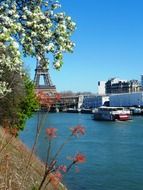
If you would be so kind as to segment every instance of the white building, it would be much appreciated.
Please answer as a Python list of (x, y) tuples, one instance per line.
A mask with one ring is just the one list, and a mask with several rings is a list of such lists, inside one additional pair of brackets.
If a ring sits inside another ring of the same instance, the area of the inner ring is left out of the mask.
[(109, 99), (110, 101), (110, 106), (128, 106), (126, 107), (135, 106), (143, 106), (143, 92), (132, 92), (134, 93), (130, 93), (114, 94), (110, 95)]
[(98, 81), (98, 95), (105, 95), (105, 83), (107, 82), (103, 81)]
[(78, 108), (77, 106), (78, 109), (81, 108), (83, 103), (84, 97), (83, 95), (79, 95), (78, 104)]

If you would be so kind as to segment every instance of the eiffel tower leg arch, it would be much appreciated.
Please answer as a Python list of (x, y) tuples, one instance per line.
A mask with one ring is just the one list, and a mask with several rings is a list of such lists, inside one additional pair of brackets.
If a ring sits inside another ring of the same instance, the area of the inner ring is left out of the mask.
[[(40, 61), (40, 60), (37, 59), (37, 64), (36, 66), (34, 79), (35, 89), (37, 91), (41, 90), (42, 91), (50, 96), (54, 96), (52, 95), (56, 94), (56, 86), (52, 84), (52, 82), (49, 74), (49, 70), (47, 68), (43, 67)], [(39, 83), (41, 82), (40, 79), (43, 78), (43, 80), (44, 84)]]

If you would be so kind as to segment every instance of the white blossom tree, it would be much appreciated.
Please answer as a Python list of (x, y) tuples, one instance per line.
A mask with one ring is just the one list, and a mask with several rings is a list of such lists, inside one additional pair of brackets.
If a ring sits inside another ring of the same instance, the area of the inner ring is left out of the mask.
[(23, 71), (22, 66), (22, 55), (29, 56), (33, 56), (40, 60), (41, 60), (42, 66), (48, 67), (47, 66), (50, 62), (48, 55), (51, 54), (53, 55), (53, 64), (56, 69), (60, 69), (63, 63), (63, 53), (68, 52), (72, 52), (74, 45), (70, 38), (72, 34), (75, 29), (76, 25), (72, 20), (71, 17), (67, 16), (64, 12), (59, 12), (58, 10), (61, 6), (57, 0), (1, 0), (0, 5), (0, 61), (0, 98), (6, 93), (11, 92), (11, 84), (7, 83), (4, 79), (4, 75), (5, 69), (13, 72), (17, 72), (21, 75)]

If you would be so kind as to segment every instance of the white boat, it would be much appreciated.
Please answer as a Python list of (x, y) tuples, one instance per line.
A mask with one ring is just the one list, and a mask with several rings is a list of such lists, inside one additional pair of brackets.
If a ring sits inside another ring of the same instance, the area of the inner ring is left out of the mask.
[(132, 115), (142, 115), (143, 111), (141, 108), (133, 107), (128, 108), (130, 109)]
[(118, 120), (121, 121), (125, 121), (131, 119), (131, 114), (130, 110), (127, 109), (123, 107), (110, 107), (102, 106), (100, 107), (96, 110), (94, 114), (94, 118), (95, 120), (106, 121), (114, 121)]
[(68, 108), (67, 107), (66, 112), (71, 113), (78, 113), (82, 110), (80, 109), (72, 108)]
[(82, 108), (81, 111), (81, 113), (92, 114), (92, 109), (86, 108)]

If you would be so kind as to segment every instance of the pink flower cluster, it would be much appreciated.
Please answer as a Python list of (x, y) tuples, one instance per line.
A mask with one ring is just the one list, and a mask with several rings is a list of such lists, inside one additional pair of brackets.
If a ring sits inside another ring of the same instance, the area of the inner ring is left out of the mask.
[(56, 137), (56, 133), (57, 129), (55, 128), (47, 128), (46, 131), (47, 136), (51, 139)]
[(74, 160), (72, 160), (76, 163), (84, 163), (86, 160), (85, 156), (83, 154), (79, 153), (74, 157)]
[[(57, 161), (56, 159), (59, 154), (63, 148), (66, 143), (70, 140), (71, 140), (71, 137), (74, 136), (84, 135), (85, 133), (85, 128), (83, 126), (79, 125), (75, 126), (77, 127), (71, 128), (72, 133), (69, 136), (61, 145), (55, 155), (49, 163), (49, 166), (46, 171), (45, 176), (49, 175), (49, 183), (56, 189), (57, 189), (59, 184), (62, 179), (63, 175), (69, 171), (72, 167), (74, 165), (81, 164), (79, 163), (84, 163), (86, 160), (85, 156), (83, 154), (79, 153), (77, 154), (72, 158), (71, 159), (72, 162), (67, 166), (64, 165), (56, 166), (57, 165)], [(48, 137), (49, 142), (51, 142), (52, 139), (56, 137), (57, 128), (47, 128), (46, 131), (46, 133)], [(51, 143), (49, 143), (48, 153), (47, 156), (49, 156), (49, 154), (51, 147)], [(47, 166), (48, 164), (48, 160), (50, 159), (47, 159)]]
[(80, 125), (75, 126), (77, 127), (71, 128), (72, 134), (72, 135), (76, 136), (80, 135), (84, 135), (85, 133), (85, 128), (82, 126)]

